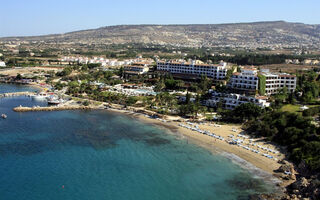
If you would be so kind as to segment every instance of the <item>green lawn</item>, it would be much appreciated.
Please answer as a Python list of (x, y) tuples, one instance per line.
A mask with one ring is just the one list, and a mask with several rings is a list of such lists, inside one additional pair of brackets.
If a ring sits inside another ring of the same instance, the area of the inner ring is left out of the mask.
[[(286, 112), (290, 112), (301, 113), (302, 111), (300, 109), (301, 105), (297, 105), (287, 104), (288, 105), (284, 105), (281, 109), (281, 111)], [(318, 106), (316, 105), (305, 105), (310, 108)]]
[(288, 105), (284, 105), (281, 109), (281, 111), (286, 112), (299, 112), (301, 111), (300, 108), (302, 106), (298, 105), (286, 104)]

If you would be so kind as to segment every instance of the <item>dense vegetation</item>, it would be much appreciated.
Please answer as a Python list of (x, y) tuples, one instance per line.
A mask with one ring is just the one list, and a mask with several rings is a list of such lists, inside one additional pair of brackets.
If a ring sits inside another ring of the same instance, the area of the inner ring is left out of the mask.
[(253, 120), (247, 123), (247, 130), (252, 134), (265, 137), (269, 140), (286, 147), (289, 154), (289, 158), (297, 164), (304, 162), (309, 166), (311, 170), (320, 170), (320, 139), (319, 130), (316, 126), (311, 123), (311, 119), (307, 118), (295, 113), (283, 112), (276, 111), (272, 111), (260, 116), (257, 120)]

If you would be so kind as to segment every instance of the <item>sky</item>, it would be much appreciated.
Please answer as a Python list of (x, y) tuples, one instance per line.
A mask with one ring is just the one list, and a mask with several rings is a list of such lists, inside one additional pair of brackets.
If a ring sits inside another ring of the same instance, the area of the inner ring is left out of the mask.
[(113, 25), (134, 24), (211, 24), (228, 23), (283, 20), (290, 22), (298, 22), (310, 24), (320, 24), (320, 0), (0, 0), (0, 37), (15, 36), (26, 36), (62, 33), (73, 31), (96, 28)]

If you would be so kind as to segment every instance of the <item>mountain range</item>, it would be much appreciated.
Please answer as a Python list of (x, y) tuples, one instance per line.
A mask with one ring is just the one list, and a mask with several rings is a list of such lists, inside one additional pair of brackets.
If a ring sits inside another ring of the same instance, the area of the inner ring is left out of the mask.
[(136, 43), (160, 45), (168, 45), (180, 47), (222, 47), (265, 48), (284, 48), (301, 47), (320, 48), (320, 25), (312, 25), (300, 23), (293, 23), (282, 21), (272, 21), (270, 22), (236, 23), (228, 24), (201, 24), (179, 25), (128, 25), (108, 26), (95, 29), (77, 31), (61, 34), (25, 37), (12, 37), (0, 38), (1, 42), (15, 41), (38, 42), (53, 43), (57, 44), (61, 43), (78, 44), (119, 44)]

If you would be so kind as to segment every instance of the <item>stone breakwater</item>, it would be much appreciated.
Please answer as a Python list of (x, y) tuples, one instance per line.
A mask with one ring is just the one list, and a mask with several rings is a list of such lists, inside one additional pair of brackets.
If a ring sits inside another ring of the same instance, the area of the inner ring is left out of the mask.
[(6, 93), (0, 94), (0, 98), (8, 97), (23, 96), (28, 96), (35, 95), (35, 93), (33, 92), (16, 92), (12, 93)]
[(71, 110), (87, 110), (96, 109), (95, 107), (87, 106), (54, 106), (50, 107), (16, 107), (12, 109), (16, 112), (22, 112), (39, 111), (54, 111)]

